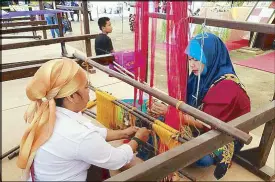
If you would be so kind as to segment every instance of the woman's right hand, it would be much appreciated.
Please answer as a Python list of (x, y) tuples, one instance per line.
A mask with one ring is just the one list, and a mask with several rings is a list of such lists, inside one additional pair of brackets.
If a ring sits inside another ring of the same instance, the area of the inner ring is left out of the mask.
[(166, 116), (164, 115), (166, 115), (168, 110), (168, 106), (164, 104), (158, 102), (154, 102), (152, 106), (151, 112), (153, 112), (157, 114), (158, 115)]
[(135, 135), (135, 137), (139, 139), (144, 142), (147, 142), (149, 138), (149, 133), (150, 135), (151, 131), (144, 127), (140, 128), (139, 128)]

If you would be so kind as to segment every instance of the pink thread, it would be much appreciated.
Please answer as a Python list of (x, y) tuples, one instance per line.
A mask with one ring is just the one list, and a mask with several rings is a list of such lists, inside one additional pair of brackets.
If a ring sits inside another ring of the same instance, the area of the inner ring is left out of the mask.
[[(149, 2), (147, 1), (137, 1), (136, 4), (136, 8), (135, 29), (135, 79), (139, 81), (140, 82), (145, 82), (146, 76), (146, 67), (148, 54), (148, 50), (149, 30)], [(142, 105), (143, 101), (143, 91), (139, 90), (135, 88), (134, 91), (134, 104), (136, 103), (137, 95), (138, 93), (139, 95), (139, 104)]]
[[(166, 43), (167, 41), (166, 48), (167, 76), (168, 90), (168, 94), (172, 97), (185, 102), (186, 100), (187, 83), (188, 73), (188, 66), (187, 55), (185, 54), (185, 50), (188, 44), (188, 32), (189, 26), (187, 16), (188, 18), (187, 11), (187, 1), (167, 1), (167, 22)], [(179, 130), (180, 124), (179, 111), (175, 107), (169, 106), (167, 115), (165, 120), (168, 125), (178, 130)]]

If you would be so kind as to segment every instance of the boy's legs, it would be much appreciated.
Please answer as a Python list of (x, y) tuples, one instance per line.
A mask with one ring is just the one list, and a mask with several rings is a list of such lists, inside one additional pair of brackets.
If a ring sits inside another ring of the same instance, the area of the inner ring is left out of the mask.
[[(58, 24), (58, 21), (56, 15), (53, 17), (53, 22), (54, 22), (54, 24)], [(60, 37), (59, 29), (55, 29), (55, 31), (58, 37)], [(65, 28), (64, 25), (63, 25), (63, 28), (62, 30), (64, 35), (65, 34)], [(62, 23), (63, 24), (63, 23)]]
[(71, 21), (74, 21), (74, 12), (70, 12), (70, 15), (72, 19)]
[[(45, 16), (46, 21), (48, 25), (50, 25), (54, 24), (53, 20), (51, 16)], [(55, 38), (55, 30), (54, 29), (50, 29), (52, 37), (53, 38)]]
[(94, 21), (92, 18), (91, 11), (88, 11), (89, 16), (90, 20), (90, 21)]

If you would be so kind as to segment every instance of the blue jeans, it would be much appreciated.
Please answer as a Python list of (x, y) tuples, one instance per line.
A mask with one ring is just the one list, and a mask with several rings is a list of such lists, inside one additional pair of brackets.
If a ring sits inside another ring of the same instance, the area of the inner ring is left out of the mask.
[(196, 166), (201, 167), (208, 167), (214, 164), (215, 162), (214, 158), (210, 155), (207, 155), (197, 161), (195, 163)]
[[(45, 14), (45, 18), (46, 20), (48, 25), (58, 24), (58, 23), (57, 19), (55, 15), (54, 16), (46, 15)], [(56, 34), (58, 38), (60, 36), (59, 31), (59, 29), (50, 29), (52, 37), (52, 38), (56, 38)], [(63, 33), (65, 33), (65, 29), (63, 25)]]

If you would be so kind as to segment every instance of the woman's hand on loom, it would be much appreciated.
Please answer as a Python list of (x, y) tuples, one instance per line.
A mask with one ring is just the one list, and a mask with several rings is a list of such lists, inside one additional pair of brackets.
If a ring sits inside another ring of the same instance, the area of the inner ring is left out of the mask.
[(187, 114), (184, 114), (184, 122), (190, 124), (188, 125), (192, 125), (198, 128), (203, 128), (203, 125), (199, 122), (194, 117)]
[(138, 130), (140, 128), (136, 127), (132, 126), (134, 127), (129, 127), (126, 129), (122, 130), (123, 134), (122, 140), (123, 139), (129, 139), (133, 137)]
[(153, 112), (159, 115), (163, 115), (163, 116), (167, 114), (168, 108), (168, 106), (164, 104), (158, 102), (154, 102), (152, 106), (151, 112)]
[(150, 135), (151, 131), (144, 127), (140, 128), (139, 128), (135, 135), (135, 137), (139, 139), (144, 142), (147, 142), (149, 138), (149, 133)]
[[(139, 128), (135, 135), (135, 139), (136, 138), (145, 143), (146, 142), (147, 142), (149, 138), (149, 133), (150, 135), (151, 131), (144, 127), (143, 128)], [(139, 141), (138, 141), (134, 139), (133, 139), (127, 144), (132, 148), (134, 153), (136, 152), (139, 145)]]

